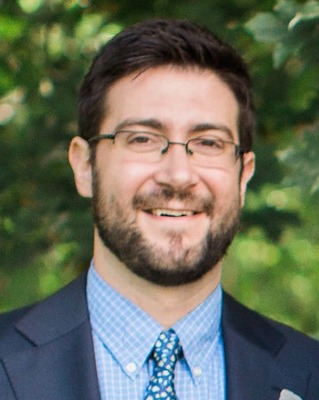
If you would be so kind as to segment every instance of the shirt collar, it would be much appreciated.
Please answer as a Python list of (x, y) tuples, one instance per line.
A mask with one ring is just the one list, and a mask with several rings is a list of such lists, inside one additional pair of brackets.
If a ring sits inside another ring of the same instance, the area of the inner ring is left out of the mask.
[[(125, 367), (133, 361), (137, 367), (136, 375), (147, 360), (157, 338), (162, 330), (161, 326), (146, 313), (114, 289), (99, 276), (92, 264), (89, 270), (87, 287), (88, 305), (93, 332), (112, 354), (126, 374)], [(180, 320), (172, 327), (179, 337), (182, 345), (185, 359), (191, 370), (199, 366), (204, 370), (206, 365), (214, 351), (220, 338), (220, 334), (222, 291), (219, 285), (214, 292), (200, 305)]]
[(217, 348), (219, 341), (221, 341), (221, 321), (222, 299), (222, 290), (219, 284), (216, 289), (205, 300), (205, 301), (180, 320), (172, 327), (179, 337), (182, 344), (184, 356), (192, 372), (199, 367), (204, 371), (207, 365), (211, 360)]

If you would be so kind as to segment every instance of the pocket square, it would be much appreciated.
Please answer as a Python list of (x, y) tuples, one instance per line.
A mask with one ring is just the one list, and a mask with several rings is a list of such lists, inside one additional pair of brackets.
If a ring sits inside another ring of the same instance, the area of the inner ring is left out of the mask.
[(279, 400), (302, 400), (302, 398), (294, 393), (286, 389), (283, 389), (280, 394)]

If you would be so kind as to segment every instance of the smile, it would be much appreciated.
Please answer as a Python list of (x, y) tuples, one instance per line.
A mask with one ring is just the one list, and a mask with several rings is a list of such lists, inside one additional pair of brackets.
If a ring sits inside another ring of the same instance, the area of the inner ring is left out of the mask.
[(150, 209), (144, 211), (155, 216), (174, 217), (185, 217), (195, 215), (196, 213), (195, 211), (185, 210), (178, 210), (160, 209)]

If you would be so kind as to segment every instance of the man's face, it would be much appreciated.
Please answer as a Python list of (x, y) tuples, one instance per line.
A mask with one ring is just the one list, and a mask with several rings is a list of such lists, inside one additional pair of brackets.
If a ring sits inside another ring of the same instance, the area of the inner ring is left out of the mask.
[[(240, 160), (211, 167), (194, 165), (191, 156), (186, 154), (185, 147), (178, 145), (171, 145), (167, 153), (158, 161), (149, 163), (137, 158), (133, 160), (110, 140), (102, 140), (97, 144), (93, 176), (93, 204), (95, 221), (101, 243), (108, 248), (134, 273), (151, 282), (166, 286), (179, 285), (195, 281), (203, 276), (219, 262), (225, 253), (238, 227), (240, 210), (242, 206), (246, 184), (253, 171), (253, 156), (245, 155), (242, 175), (240, 177)], [(238, 104), (230, 88), (211, 71), (192, 69), (187, 70), (174, 67), (160, 67), (126, 77), (114, 84), (107, 97), (107, 115), (101, 127), (100, 134), (113, 132), (119, 128), (137, 131), (146, 131), (164, 135), (171, 141), (184, 142), (191, 138), (206, 135), (212, 135), (219, 139), (238, 143)], [(212, 130), (211, 126), (221, 126), (226, 129)]]

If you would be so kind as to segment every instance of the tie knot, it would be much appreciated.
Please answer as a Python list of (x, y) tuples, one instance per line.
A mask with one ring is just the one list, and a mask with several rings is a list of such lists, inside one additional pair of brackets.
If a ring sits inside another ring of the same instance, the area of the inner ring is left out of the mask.
[(155, 344), (154, 349), (153, 356), (155, 360), (157, 365), (162, 368), (165, 368), (169, 370), (174, 370), (175, 365), (177, 361), (181, 354), (182, 348), (179, 339), (174, 330), (170, 329), (169, 330), (161, 332)]

